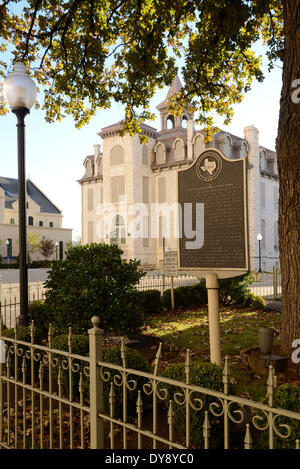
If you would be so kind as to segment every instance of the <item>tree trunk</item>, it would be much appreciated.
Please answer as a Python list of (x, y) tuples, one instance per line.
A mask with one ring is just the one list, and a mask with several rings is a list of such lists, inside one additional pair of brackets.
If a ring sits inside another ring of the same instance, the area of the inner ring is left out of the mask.
[(281, 97), (278, 135), (277, 140), (277, 150), (279, 181), (279, 237), (280, 259), (282, 278), (282, 314), (281, 345), (281, 354), (291, 357), (293, 339), (300, 339), (300, 98), (300, 81), (295, 85), (294, 81), (300, 79), (300, 0), (283, 0), (285, 29), (285, 42), (283, 76), (283, 85)]

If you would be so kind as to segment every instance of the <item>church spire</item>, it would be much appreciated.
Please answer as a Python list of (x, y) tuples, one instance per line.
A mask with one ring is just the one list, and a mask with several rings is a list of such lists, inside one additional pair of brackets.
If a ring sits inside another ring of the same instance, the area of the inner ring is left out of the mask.
[(183, 87), (179, 78), (177, 74), (172, 82), (166, 97), (156, 108), (160, 111), (161, 121), (161, 130), (163, 131), (168, 130), (167, 122), (170, 121), (173, 128), (182, 128), (182, 120), (184, 119), (189, 120), (192, 116), (186, 109), (183, 116), (178, 117), (172, 116), (168, 109), (169, 103), (169, 98), (172, 96), (177, 96)]
[(163, 108), (168, 106), (168, 100), (171, 96), (175, 96), (180, 92), (183, 87), (179, 78), (178, 75), (176, 75), (170, 87), (166, 97), (163, 102), (160, 103), (156, 108), (159, 110), (163, 109)]

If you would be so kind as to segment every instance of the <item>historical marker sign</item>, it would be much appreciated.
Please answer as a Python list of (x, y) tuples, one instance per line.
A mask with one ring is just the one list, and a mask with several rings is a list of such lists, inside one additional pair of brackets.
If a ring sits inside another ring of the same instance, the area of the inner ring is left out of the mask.
[[(178, 200), (182, 210), (182, 236), (179, 240), (179, 269), (196, 274), (198, 270), (204, 276), (210, 273), (217, 273), (219, 278), (233, 277), (249, 271), (248, 248), (248, 229), (246, 167), (247, 159), (229, 160), (219, 151), (215, 149), (207, 149), (199, 155), (194, 164), (187, 169), (178, 171)], [(190, 235), (193, 231), (197, 232), (201, 241), (193, 245)]]
[(165, 251), (164, 254), (163, 260), (164, 274), (166, 276), (178, 276), (178, 252), (176, 251)]

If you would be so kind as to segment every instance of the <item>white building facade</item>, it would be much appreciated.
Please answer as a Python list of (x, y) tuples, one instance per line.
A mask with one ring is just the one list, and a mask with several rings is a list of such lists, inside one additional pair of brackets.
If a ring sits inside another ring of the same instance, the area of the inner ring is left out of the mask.
[[(27, 180), (26, 184), (27, 196), (27, 241), (30, 260), (42, 260), (44, 258), (37, 248), (35, 251), (30, 244), (30, 239), (49, 240), (53, 241), (56, 247), (50, 259), (63, 259), (67, 248), (68, 244), (72, 242), (72, 229), (67, 229), (62, 227), (62, 213), (50, 200), (31, 180)], [(19, 228), (18, 199), (18, 180), (10, 178), (0, 177), (0, 253), (4, 262), (9, 262), (14, 261), (19, 254)]]
[[(165, 249), (178, 250), (178, 244), (175, 227), (176, 221), (173, 210), (178, 200), (178, 191), (177, 184), (178, 170), (188, 168), (206, 148), (217, 148), (229, 159), (248, 158), (248, 203), (250, 270), (259, 270), (259, 252), (257, 234), (262, 234), (261, 249), (261, 268), (267, 271), (279, 265), (278, 236), (278, 176), (276, 158), (276, 153), (261, 146), (259, 139), (259, 131), (253, 126), (244, 128), (244, 139), (222, 131), (216, 134), (211, 142), (205, 143), (202, 131), (196, 130), (193, 116), (186, 111), (179, 117), (171, 116), (168, 111), (168, 99), (170, 95), (176, 95), (181, 88), (181, 83), (176, 76), (165, 100), (157, 107), (161, 117), (161, 131), (142, 123), (142, 132), (148, 139), (146, 144), (140, 143), (139, 137), (126, 135), (121, 137), (118, 132), (121, 128), (121, 121), (105, 128), (98, 134), (102, 139), (102, 152), (99, 145), (94, 145), (94, 153), (84, 159), (85, 175), (79, 180), (82, 190), (82, 244), (94, 242), (118, 242), (124, 253), (125, 259), (138, 258), (145, 269), (162, 269), (163, 245)], [(162, 213), (158, 210), (160, 206), (168, 207), (170, 213), (169, 224), (170, 232), (165, 232)], [(103, 220), (109, 211), (113, 220), (110, 226), (104, 226)], [(140, 224), (148, 215), (148, 220), (141, 229)]]

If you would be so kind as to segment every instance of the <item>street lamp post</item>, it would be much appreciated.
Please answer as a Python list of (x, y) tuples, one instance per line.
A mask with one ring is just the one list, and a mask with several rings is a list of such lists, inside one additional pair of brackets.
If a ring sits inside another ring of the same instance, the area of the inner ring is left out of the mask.
[(29, 112), (35, 101), (37, 92), (35, 83), (26, 73), (26, 68), (23, 63), (18, 62), (13, 65), (13, 71), (7, 77), (4, 82), (4, 93), (10, 107), (17, 118), (18, 163), (18, 195), (19, 217), (19, 251), (20, 273), (20, 323), (25, 324), (28, 317), (28, 283), (27, 260), (26, 212), (26, 188), (25, 165), (25, 117)]
[(258, 243), (259, 249), (259, 268), (258, 272), (262, 272), (261, 267), (261, 245), (262, 235), (259, 233), (257, 236)]
[(10, 243), (8, 239), (6, 242), (7, 250), (7, 258), (8, 264), (10, 263), (9, 248)]

